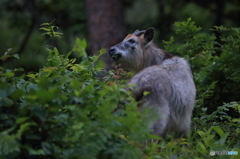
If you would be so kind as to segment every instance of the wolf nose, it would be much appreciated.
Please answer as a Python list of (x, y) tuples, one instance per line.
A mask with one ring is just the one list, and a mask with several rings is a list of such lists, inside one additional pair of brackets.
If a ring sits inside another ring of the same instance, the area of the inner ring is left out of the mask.
[(116, 53), (116, 49), (113, 47), (111, 47), (109, 51), (109, 55), (112, 56)]

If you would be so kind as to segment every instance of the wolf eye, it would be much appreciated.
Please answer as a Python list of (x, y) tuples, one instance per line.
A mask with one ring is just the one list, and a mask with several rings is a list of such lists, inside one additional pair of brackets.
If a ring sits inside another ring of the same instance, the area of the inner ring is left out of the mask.
[(136, 42), (132, 39), (128, 40), (128, 41), (133, 44), (134, 43)]

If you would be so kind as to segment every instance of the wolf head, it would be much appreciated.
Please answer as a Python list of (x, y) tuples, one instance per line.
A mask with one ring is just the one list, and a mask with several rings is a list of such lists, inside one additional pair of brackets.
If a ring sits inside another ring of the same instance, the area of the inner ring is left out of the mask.
[(148, 28), (147, 30), (143, 30), (141, 31), (137, 30), (133, 33), (132, 34), (128, 34), (123, 40), (123, 41), (113, 46), (109, 49), (109, 56), (115, 61), (129, 65), (130, 67), (133, 66), (133, 67), (137, 65), (137, 63), (142, 61), (144, 57), (144, 51), (145, 49), (152, 40), (154, 36), (154, 28)]

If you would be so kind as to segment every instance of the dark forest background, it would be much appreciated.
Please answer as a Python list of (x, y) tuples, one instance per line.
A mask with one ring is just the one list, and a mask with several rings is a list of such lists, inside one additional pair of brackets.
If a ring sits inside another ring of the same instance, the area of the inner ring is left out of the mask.
[[(236, 41), (230, 36), (228, 40), (224, 39), (221, 31), (213, 31), (214, 26), (222, 26), (232, 28), (240, 26), (240, 0), (167, 0), (113, 0), (109, 1), (91, 0), (63, 0), (59, 1), (53, 0), (1, 0), (0, 3), (0, 42), (0, 52), (2, 56), (7, 53), (19, 55), (20, 60), (11, 60), (11, 58), (4, 59), (0, 61), (1, 66), (5, 68), (21, 67), (26, 72), (36, 72), (46, 63), (48, 54), (46, 46), (50, 48), (56, 46), (61, 54), (65, 54), (73, 49), (76, 38), (85, 39), (87, 42), (87, 54), (90, 56), (98, 54), (101, 48), (109, 49), (109, 47), (118, 43), (129, 33), (133, 32), (137, 29), (141, 30), (150, 27), (154, 27), (156, 31), (155, 41), (160, 47), (165, 48), (164, 41), (170, 40), (173, 35), (176, 43), (182, 44), (182, 48), (170, 49), (170, 52), (188, 58), (193, 68), (193, 74), (200, 74), (195, 76), (195, 80), (198, 90), (198, 95), (202, 95), (215, 81), (213, 92), (210, 96), (204, 99), (204, 105), (211, 112), (224, 103), (234, 101), (239, 101), (240, 94), (238, 72), (237, 60), (227, 60), (232, 58), (230, 52), (234, 52), (235, 59), (239, 57), (239, 51), (235, 52), (233, 48), (227, 53), (225, 53), (223, 44), (228, 45), (228, 41), (235, 45)], [(202, 43), (200, 33), (199, 45), (191, 48), (196, 51), (189, 56), (187, 52), (192, 52), (188, 49), (188, 44), (195, 45), (194, 36), (189, 42), (184, 34), (176, 34), (176, 22), (184, 21), (190, 17), (194, 21), (196, 25), (201, 27), (201, 33), (216, 37), (213, 42), (208, 43), (215, 46), (211, 49), (219, 50), (209, 56), (210, 58), (205, 61), (200, 58), (198, 62), (189, 59), (189, 57), (197, 59), (198, 54), (205, 54), (199, 48), (212, 38), (208, 38)], [(42, 23), (51, 23), (55, 26), (60, 27), (55, 31), (63, 33), (60, 38), (53, 38), (43, 35), (44, 31), (40, 29)], [(102, 58), (105, 62), (105, 68), (108, 70), (113, 69), (115, 65), (106, 52)], [(218, 68), (213, 64), (219, 62)], [(180, 49), (183, 49), (185, 53), (180, 53)], [(78, 55), (72, 53), (71, 58)], [(199, 72), (206, 70), (204, 74)], [(197, 62), (199, 66), (194, 66)], [(220, 59), (215, 58), (220, 56)]]
[[(240, 153), (240, 67), (239, 63), (240, 55), (240, 0), (58, 0), (0, 0), (0, 159), (13, 159), (17, 158), (32, 159), (51, 159), (56, 158), (73, 159), (77, 158), (86, 159), (92, 158), (107, 159), (140, 159), (167, 158), (192, 159), (209, 158), (209, 154), (212, 150), (220, 152), (231, 152), (226, 155), (211, 156), (211, 158), (226, 159), (239, 159)], [(164, 140), (155, 135), (150, 134), (145, 120), (138, 110), (137, 103), (126, 89), (126, 83), (133, 74), (115, 65), (106, 52), (113, 45), (117, 44), (129, 33), (133, 32), (137, 29), (142, 30), (153, 26), (156, 31), (154, 42), (168, 52), (186, 58), (191, 66), (197, 90), (197, 95), (192, 118), (191, 130), (188, 138), (175, 140), (170, 133)], [(105, 62), (105, 66), (97, 59), (105, 52), (102, 57)], [(161, 142), (148, 142), (156, 140)]]
[[(57, 46), (61, 53), (65, 53), (71, 49), (76, 37), (82, 38), (88, 40), (88, 55), (97, 54), (101, 48), (108, 48), (122, 40), (127, 33), (132, 32), (137, 29), (145, 29), (149, 27), (155, 27), (157, 33), (155, 38), (155, 42), (162, 47), (162, 40), (168, 40), (173, 33), (173, 25), (175, 21), (182, 21), (190, 17), (197, 23), (195, 24), (203, 27), (202, 31), (209, 33), (211, 28), (216, 25), (218, 26), (222, 25), (228, 27), (238, 27), (240, 24), (240, 0), (160, 0), (113, 0), (109, 1), (89, 0), (63, 0), (59, 1), (53, 0), (0, 0), (0, 54), (3, 55), (10, 47), (12, 53), (18, 53), (21, 59), (14, 63), (15, 65), (22, 67), (27, 71), (36, 71), (45, 63), (47, 52), (43, 46), (47, 44), (53, 46)], [(45, 36), (41, 36), (42, 32), (39, 28), (42, 23), (50, 22), (54, 20), (53, 24), (59, 27), (57, 31), (63, 33), (62, 38), (58, 40), (52, 40)], [(106, 67), (111, 69), (111, 61), (105, 55)], [(6, 60), (0, 64), (9, 65)]]

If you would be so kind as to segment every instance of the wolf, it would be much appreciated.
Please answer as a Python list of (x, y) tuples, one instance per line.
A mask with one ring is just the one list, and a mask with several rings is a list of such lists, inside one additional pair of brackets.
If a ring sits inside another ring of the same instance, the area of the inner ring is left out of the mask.
[(148, 126), (152, 133), (160, 136), (164, 138), (167, 132), (174, 132), (177, 137), (187, 137), (190, 129), (191, 121), (191, 117), (194, 106), (196, 94), (196, 88), (194, 83), (193, 76), (190, 66), (186, 59), (171, 54), (161, 49), (153, 43), (155, 28), (148, 28), (148, 29), (139, 31), (138, 29), (133, 33), (126, 36), (121, 42), (110, 48), (108, 53), (114, 61), (125, 64), (129, 69), (136, 73), (130, 80), (128, 83), (129, 88), (133, 85), (132, 92), (134, 97), (139, 103), (139, 108), (141, 112), (144, 111), (149, 110), (147, 116), (151, 117), (155, 116), (153, 120), (149, 120)]

